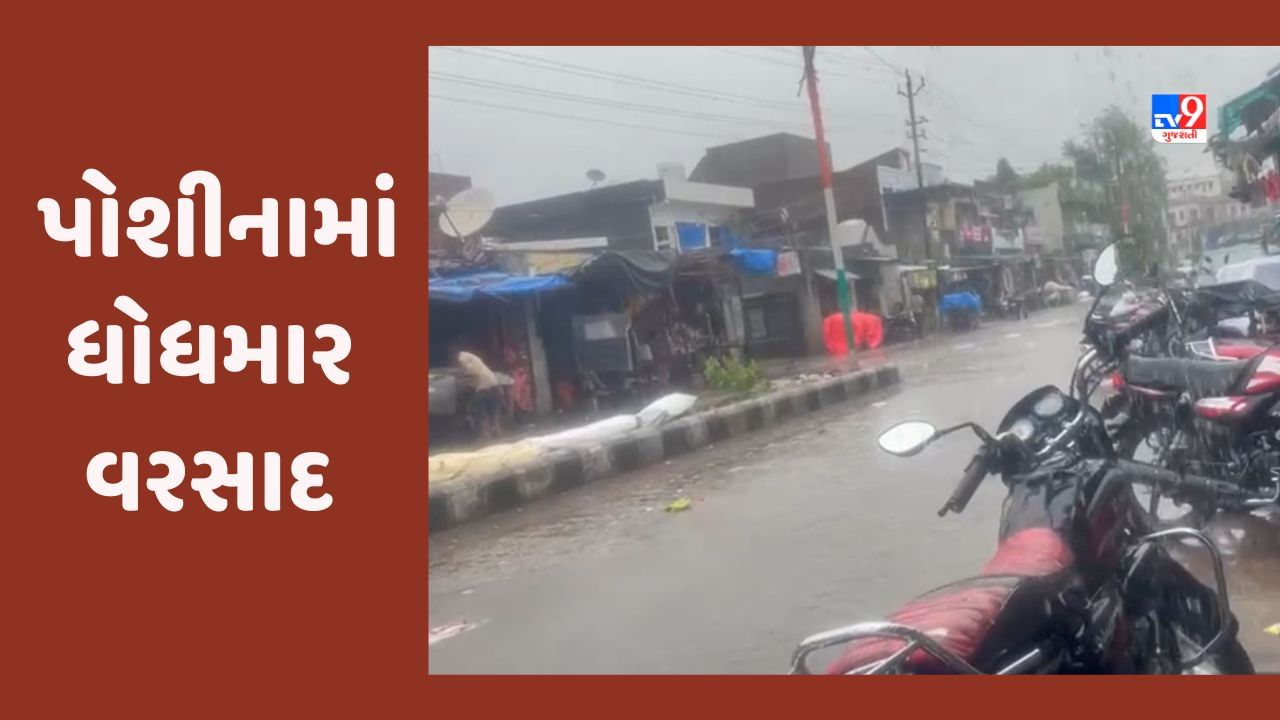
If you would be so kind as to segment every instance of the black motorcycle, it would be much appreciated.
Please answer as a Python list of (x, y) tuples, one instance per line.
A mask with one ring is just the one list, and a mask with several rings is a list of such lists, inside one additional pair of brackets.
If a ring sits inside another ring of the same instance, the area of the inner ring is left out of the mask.
[(1020, 294), (1010, 294), (1002, 297), (998, 302), (996, 306), (997, 312), (1001, 318), (1020, 320), (1028, 317), (1028, 313), (1024, 296)]
[(1206, 359), (1205, 354), (1216, 357), (1214, 338), (1206, 335), (1224, 313), (1231, 315), (1245, 309), (1270, 307), (1272, 294), (1246, 286), (1206, 288), (1187, 293), (1150, 289), (1140, 294), (1130, 290), (1119, 291), (1113, 248), (1101, 254), (1094, 274), (1107, 289), (1099, 294), (1085, 321), (1086, 346), (1092, 348), (1091, 361), (1080, 373), (1085, 398), (1090, 397), (1104, 376), (1111, 376), (1115, 393), (1101, 401), (1101, 413), (1119, 457), (1140, 458), (1167, 469), (1215, 478), (1240, 488), (1240, 492), (1220, 497), (1181, 494), (1170, 488), (1136, 488), (1139, 503), (1153, 525), (1201, 525), (1218, 510), (1248, 510), (1276, 503), (1280, 498), (1280, 377), (1270, 372), (1272, 353), (1257, 345), (1250, 360)]
[(885, 341), (891, 343), (911, 341), (921, 339), (923, 335), (922, 326), (915, 313), (903, 311), (885, 318), (884, 325)]
[[(1148, 484), (1213, 495), (1236, 492), (1235, 487), (1116, 457), (1099, 413), (1086, 403), (1049, 385), (1031, 392), (1009, 410), (994, 436), (972, 422), (941, 430), (925, 422), (909, 421), (893, 426), (879, 437), (880, 448), (895, 455), (912, 456), (947, 434), (969, 428), (982, 442), (940, 515), (963, 510), (988, 474), (999, 474), (1008, 489), (996, 552), (977, 576), (948, 584), (906, 604), (883, 621), (859, 624), (815, 635), (802, 642), (793, 656), (792, 673), (810, 674), (809, 657), (819, 649), (844, 646), (825, 671), (830, 674), (918, 674), (941, 673), (1035, 674), (1252, 674), (1252, 662), (1236, 638), (1237, 623), (1229, 608), (1223, 563), (1214, 542), (1195, 529), (1182, 528), (1153, 531), (1137, 507), (1130, 485)], [(1168, 553), (1163, 544), (1168, 539), (1191, 540), (1204, 546), (1211, 556), (1218, 591), (1206, 587)], [(1076, 388), (1081, 369), (1091, 358), (1083, 357), (1072, 384)]]

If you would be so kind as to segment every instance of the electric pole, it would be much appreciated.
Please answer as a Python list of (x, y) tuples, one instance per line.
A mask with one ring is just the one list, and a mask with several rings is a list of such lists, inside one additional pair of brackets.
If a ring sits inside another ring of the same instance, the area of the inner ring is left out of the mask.
[(907, 98), (909, 114), (909, 136), (913, 144), (914, 162), (918, 184), (918, 188), (921, 192), (922, 221), (924, 225), (925, 252), (927, 260), (933, 260), (932, 239), (928, 221), (928, 206), (923, 192), (924, 186), (919, 143), (920, 139), (928, 139), (922, 126), (929, 121), (925, 116), (916, 117), (914, 102), (916, 96), (925, 88), (925, 82), (922, 76), (918, 85), (913, 85), (913, 80), (909, 70), (904, 70), (906, 82), (906, 92), (898, 88), (898, 94)]
[(837, 292), (843, 320), (849, 357), (853, 358), (855, 354), (855, 338), (851, 316), (854, 306), (844, 265), (842, 250), (837, 241), (837, 218), (833, 192), (831, 158), (825, 136), (818, 91), (816, 70), (814, 64), (815, 46), (803, 46), (804, 68), (804, 83), (807, 89), (818, 148), (819, 166), (829, 235), (837, 281)]

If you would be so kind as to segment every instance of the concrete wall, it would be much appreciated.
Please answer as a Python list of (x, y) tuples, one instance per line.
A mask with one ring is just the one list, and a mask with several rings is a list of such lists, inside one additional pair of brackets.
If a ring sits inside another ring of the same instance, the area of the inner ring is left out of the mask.
[(1018, 196), (1026, 208), (1031, 211), (1031, 222), (1037, 230), (1029, 235), (1040, 240), (1043, 250), (1047, 252), (1061, 252), (1063, 248), (1064, 225), (1058, 185), (1055, 181), (1044, 187), (1019, 192)]
[(685, 202), (666, 202), (650, 205), (649, 212), (653, 228), (666, 227), (669, 245), (658, 246), (655, 232), (655, 249), (665, 249), (678, 250), (677, 236), (675, 226), (676, 222), (688, 222), (705, 224), (711, 226), (725, 226), (739, 212), (738, 208)]
[[(916, 188), (918, 183), (914, 169), (883, 166), (878, 166), (876, 170), (882, 191), (894, 192)], [(925, 163), (921, 163), (923, 179), (926, 187), (942, 184), (945, 178), (941, 166)]]
[(750, 188), (694, 182), (672, 178), (664, 178), (664, 194), (668, 202), (681, 202), (725, 206), (732, 208), (749, 208), (754, 206), (754, 194)]
[[(654, 239), (654, 250), (679, 250), (675, 226), (677, 222), (697, 223), (712, 226), (725, 226), (743, 209), (754, 207), (754, 195), (752, 189), (730, 186), (696, 182), (669, 177), (663, 179), (665, 200), (649, 206), (650, 224)], [(657, 228), (666, 228), (667, 240), (664, 244), (658, 239)]]
[(1215, 173), (1206, 175), (1181, 178), (1167, 182), (1167, 194), (1170, 205), (1178, 201), (1224, 196), (1232, 183), (1230, 179), (1220, 174)]
[(754, 187), (764, 184), (807, 177), (814, 174), (818, 166), (818, 145), (813, 138), (786, 133), (776, 134), (708, 148), (690, 176), (694, 180), (713, 183), (724, 183)]
[[(926, 262), (926, 245), (924, 221), (921, 216), (922, 211), (919, 203), (894, 203), (887, 206), (887, 224), (892, 229), (890, 237), (897, 247), (897, 258), (917, 264)], [(934, 246), (935, 253), (940, 252), (936, 236)]]

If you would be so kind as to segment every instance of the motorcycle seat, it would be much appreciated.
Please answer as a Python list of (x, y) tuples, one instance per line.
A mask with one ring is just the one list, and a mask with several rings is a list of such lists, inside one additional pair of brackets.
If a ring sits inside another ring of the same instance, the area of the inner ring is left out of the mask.
[[(1028, 528), (1005, 538), (979, 575), (938, 588), (916, 598), (889, 615), (886, 620), (918, 629), (943, 647), (979, 669), (1002, 650), (1013, 647), (1043, 628), (1048, 599), (1057, 594), (1074, 564), (1074, 556), (1065, 538), (1050, 528)], [(872, 637), (851, 642), (828, 668), (828, 674), (845, 674), (889, 657), (905, 645), (905, 641), (895, 638)], [(906, 659), (906, 667), (913, 673), (943, 673), (950, 672), (940, 660), (922, 650), (918, 650)]]
[(1194, 397), (1212, 397), (1230, 395), (1248, 361), (1223, 361), (1199, 359), (1165, 358), (1150, 358), (1134, 356), (1127, 359), (1122, 370), (1124, 381), (1129, 384), (1156, 389), (1174, 389), (1191, 393)]

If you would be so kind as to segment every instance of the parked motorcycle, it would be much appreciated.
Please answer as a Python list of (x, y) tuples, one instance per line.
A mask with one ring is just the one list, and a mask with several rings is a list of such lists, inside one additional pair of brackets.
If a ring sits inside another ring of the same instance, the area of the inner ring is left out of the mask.
[[(999, 474), (1008, 488), (996, 551), (977, 576), (951, 583), (907, 603), (884, 621), (858, 624), (818, 634), (803, 641), (793, 656), (792, 673), (810, 674), (809, 657), (819, 650), (842, 645), (839, 656), (825, 668), (828, 674), (917, 674), (950, 673), (1029, 674), (1218, 674), (1253, 673), (1252, 663), (1236, 637), (1237, 624), (1230, 610), (1222, 558), (1212, 541), (1198, 530), (1181, 528), (1153, 531), (1135, 509), (1130, 485), (1148, 484), (1213, 495), (1236, 492), (1234, 486), (1116, 457), (1100, 415), (1085, 402), (1050, 385), (1030, 392), (1008, 411), (994, 436), (973, 422), (940, 430), (926, 422), (908, 421), (890, 427), (878, 440), (882, 450), (902, 457), (916, 454), (948, 434), (970, 428), (981, 443), (939, 515), (962, 512), (988, 474)], [(1172, 539), (1196, 542), (1209, 550), (1215, 575), (1216, 592), (1200, 582), (1168, 553), (1162, 542)]]
[(977, 328), (982, 310), (982, 302), (980, 297), (977, 293), (970, 291), (960, 291), (948, 293), (943, 295), (939, 304), (939, 313), (954, 331), (970, 331)]
[(921, 324), (914, 313), (904, 311), (894, 315), (887, 316), (884, 321), (884, 329), (886, 342), (902, 342), (920, 339), (923, 335)]
[[(1106, 311), (1097, 310), (1104, 294), (1100, 294), (1086, 321), (1085, 338), (1097, 352), (1093, 375), (1113, 369), (1116, 394), (1105, 400), (1100, 408), (1118, 454), (1130, 459), (1146, 452), (1153, 463), (1170, 470), (1185, 471), (1225, 481), (1242, 490), (1232, 499), (1184, 495), (1157, 486), (1138, 500), (1152, 523), (1201, 524), (1219, 510), (1241, 511), (1269, 505), (1280, 500), (1280, 349), (1213, 336), (1218, 314), (1212, 311), (1242, 300), (1240, 295), (1215, 288), (1179, 298), (1159, 290), (1136, 302), (1127, 291)], [(1102, 253), (1113, 266), (1115, 254), (1110, 248)], [(1113, 268), (1095, 270), (1095, 276), (1114, 274)]]
[(1002, 296), (997, 304), (997, 311), (1000, 317), (1007, 319), (1025, 319), (1028, 315), (1025, 299), (1022, 295), (1018, 294)]

